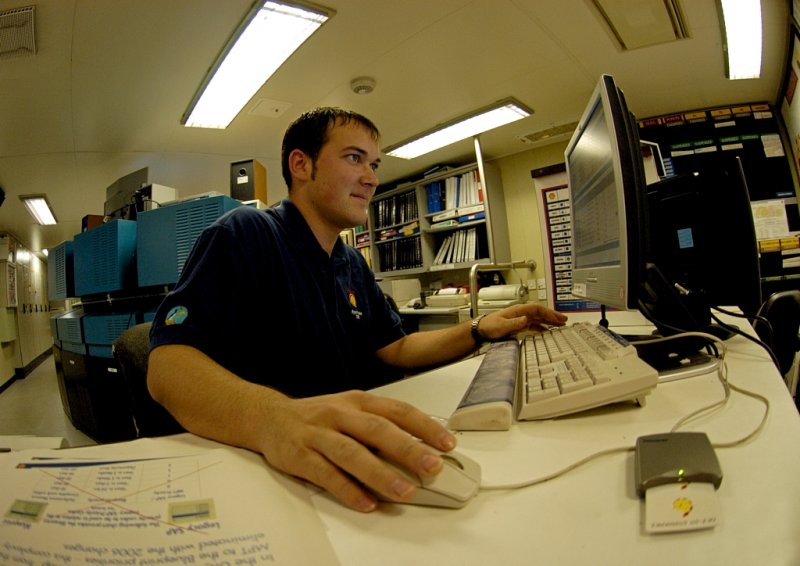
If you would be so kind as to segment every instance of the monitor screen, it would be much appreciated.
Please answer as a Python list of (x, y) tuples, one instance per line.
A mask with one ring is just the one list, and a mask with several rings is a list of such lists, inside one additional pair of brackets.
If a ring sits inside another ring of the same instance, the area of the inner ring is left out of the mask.
[(628, 110), (625, 98), (610, 75), (602, 75), (565, 151), (566, 166), (572, 201), (572, 294), (606, 306), (624, 309), (638, 309), (637, 289), (643, 274), (643, 261), (640, 232), (645, 213), (644, 170), (636, 122)]

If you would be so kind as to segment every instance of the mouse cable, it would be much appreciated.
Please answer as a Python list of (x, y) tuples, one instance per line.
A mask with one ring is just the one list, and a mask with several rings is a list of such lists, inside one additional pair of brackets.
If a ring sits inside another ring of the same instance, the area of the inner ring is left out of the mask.
[(687, 422), (721, 408), (728, 402), (730, 395), (730, 389), (727, 377), (727, 369), (725, 358), (727, 351), (726, 345), (721, 339), (714, 335), (702, 332), (685, 331), (676, 334), (639, 341), (631, 341), (631, 345), (659, 343), (690, 338), (702, 338), (708, 342), (715, 353), (714, 357), (719, 358), (719, 363), (717, 366), (717, 376), (723, 388), (724, 394), (723, 399), (701, 408), (680, 419), (672, 428), (672, 432)]
[[(724, 396), (721, 400), (699, 409), (683, 417), (672, 427), (671, 432), (675, 432), (680, 428), (688, 423), (723, 407), (729, 402), (731, 390), (760, 401), (765, 406), (765, 410), (759, 423), (751, 432), (739, 439), (727, 442), (712, 444), (716, 448), (728, 448), (738, 446), (758, 435), (765, 425), (771, 408), (769, 400), (762, 395), (735, 385), (728, 381), (727, 372), (727, 364), (725, 358), (727, 351), (727, 346), (723, 340), (712, 334), (701, 332), (687, 332), (653, 340), (655, 342), (694, 336), (702, 338), (714, 343), (716, 348), (720, 349), (720, 362), (717, 368), (717, 376), (723, 388)], [(736, 333), (746, 338), (753, 339), (737, 329)], [(767, 352), (771, 351), (767, 347)]]
[(487, 485), (481, 484), (480, 491), (495, 490), (510, 490), (528, 487), (546, 482), (559, 477), (581, 466), (601, 457), (618, 453), (632, 452), (636, 449), (632, 446), (621, 446), (596, 452), (555, 472), (545, 476), (515, 483), (492, 485)]
[[(653, 341), (665, 341), (692, 336), (703, 338), (713, 342), (720, 347), (720, 363), (717, 368), (717, 376), (723, 388), (724, 396), (721, 400), (699, 409), (683, 417), (671, 428), (672, 433), (689, 422), (713, 411), (718, 410), (728, 403), (731, 390), (761, 401), (765, 406), (765, 411), (758, 426), (742, 438), (728, 442), (711, 444), (716, 448), (728, 448), (738, 446), (750, 440), (760, 433), (766, 423), (770, 408), (769, 400), (764, 396), (731, 384), (727, 378), (727, 366), (725, 359), (727, 348), (723, 341), (716, 336), (701, 332), (689, 332), (681, 334), (658, 338)], [(480, 490), (485, 491), (513, 490), (541, 484), (566, 474), (596, 459), (613, 454), (631, 452), (635, 452), (635, 446), (619, 446), (595, 452), (559, 470), (547, 475), (514, 483), (481, 485)]]
[(727, 350), (725, 342), (717, 336), (701, 332), (691, 332), (684, 335), (701, 337), (715, 342), (721, 351), (720, 362), (717, 368), (717, 377), (723, 388), (724, 394), (723, 399), (693, 412), (683, 417), (672, 427), (671, 432), (675, 432), (684, 425), (709, 413), (720, 409), (728, 403), (731, 390), (759, 401), (764, 404), (765, 410), (758, 425), (750, 432), (743, 437), (733, 441), (711, 444), (716, 448), (728, 448), (738, 446), (747, 442), (759, 434), (765, 425), (771, 408), (769, 400), (762, 395), (735, 385), (729, 382), (725, 357)]

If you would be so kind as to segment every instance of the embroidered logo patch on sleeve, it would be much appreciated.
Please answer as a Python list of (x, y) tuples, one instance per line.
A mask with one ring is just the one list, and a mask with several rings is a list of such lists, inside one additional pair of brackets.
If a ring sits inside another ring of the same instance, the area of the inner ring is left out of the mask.
[(171, 325), (180, 324), (184, 322), (188, 315), (188, 308), (181, 306), (176, 306), (171, 309), (167, 314), (165, 318), (165, 325)]

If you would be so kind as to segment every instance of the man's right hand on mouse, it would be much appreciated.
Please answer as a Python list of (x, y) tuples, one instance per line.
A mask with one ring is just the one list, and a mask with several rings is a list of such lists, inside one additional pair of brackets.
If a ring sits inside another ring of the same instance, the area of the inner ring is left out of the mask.
[(348, 507), (365, 512), (375, 510), (378, 504), (371, 491), (378, 492), (388, 499), (402, 502), (412, 500), (417, 488), (374, 454), (378, 451), (387, 458), (422, 477), (433, 477), (442, 470), (442, 458), (423, 443), (443, 451), (451, 451), (456, 445), (455, 437), (437, 421), (407, 403), (358, 391), (354, 391), (302, 399), (290, 399), (273, 391), (268, 408), (270, 425), (261, 437), (258, 448), (273, 467), (308, 481), (326, 490)]

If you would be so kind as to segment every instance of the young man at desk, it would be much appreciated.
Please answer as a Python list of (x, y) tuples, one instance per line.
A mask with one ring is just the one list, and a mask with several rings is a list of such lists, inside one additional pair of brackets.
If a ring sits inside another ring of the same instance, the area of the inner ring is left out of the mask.
[(289, 188), (287, 199), (273, 209), (236, 208), (207, 229), (199, 238), (175, 289), (163, 302), (152, 325), (148, 385), (153, 397), (167, 408), (186, 429), (199, 435), (262, 453), (273, 467), (318, 485), (355, 510), (370, 511), (377, 507), (371, 490), (398, 501), (410, 500), (416, 488), (374, 456), (375, 450), (422, 476), (433, 476), (443, 468), (440, 456), (413, 437), (445, 452), (455, 447), (454, 437), (436, 421), (408, 404), (362, 392), (398, 378), (401, 370), (446, 364), (470, 353), (483, 339), (496, 339), (545, 324), (563, 325), (567, 317), (538, 305), (517, 305), (481, 318), (479, 326), (469, 322), (443, 329), (405, 335), (398, 315), (392, 311), (360, 253), (345, 246), (338, 236), (343, 229), (364, 223), (378, 182), (376, 172), (380, 159), (378, 130), (366, 117), (339, 109), (323, 108), (302, 115), (285, 133), (282, 151), (283, 175)]

